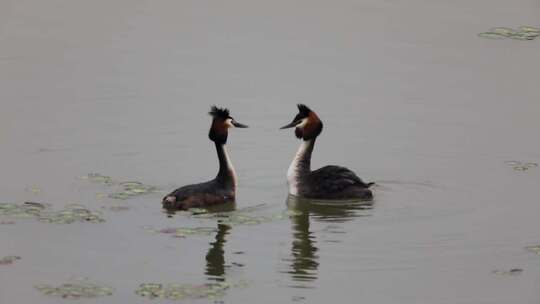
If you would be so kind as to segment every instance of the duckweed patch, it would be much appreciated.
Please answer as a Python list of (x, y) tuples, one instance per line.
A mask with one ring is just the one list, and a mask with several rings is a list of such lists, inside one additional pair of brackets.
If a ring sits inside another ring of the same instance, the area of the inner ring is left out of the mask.
[(538, 163), (533, 162), (529, 162), (511, 161), (506, 161), (505, 164), (506, 164), (514, 169), (514, 170), (519, 171), (526, 171), (532, 168), (538, 167)]
[(508, 276), (514, 276), (522, 274), (523, 270), (524, 269), (518, 268), (511, 268), (513, 269), (505, 270), (494, 270), (493, 273), (497, 275)]
[(503, 39), (526, 40), (533, 40), (540, 35), (540, 29), (534, 27), (528, 26), (522, 26), (517, 29), (518, 30), (514, 29), (505, 27), (497, 27), (493, 28), (486, 32), (480, 33), (477, 35), (482, 38), (493, 39)]
[(55, 296), (68, 299), (91, 298), (101, 297), (105, 296), (109, 296), (114, 293), (114, 289), (111, 287), (92, 282), (87, 279), (83, 279), (81, 280), (77, 280), (73, 282), (65, 283), (57, 287), (46, 284), (35, 285), (36, 290), (37, 289), (45, 295)]
[(16, 261), (21, 259), (21, 257), (19, 256), (6, 256), (0, 259), (0, 265), (8, 265), (12, 264)]
[(34, 218), (42, 222), (62, 224), (68, 224), (76, 222), (82, 222), (99, 223), (105, 221), (101, 213), (88, 210), (84, 206), (76, 204), (67, 205), (64, 209), (55, 211), (50, 209), (47, 205), (41, 203), (31, 202), (26, 202), (22, 204), (6, 203), (0, 203), (0, 216), (3, 216), (15, 218)]
[[(109, 198), (121, 200), (126, 200), (138, 196), (155, 192), (158, 190), (157, 187), (144, 184), (140, 182), (136, 181), (117, 181), (109, 176), (104, 175), (97, 173), (90, 173), (86, 176), (81, 178), (95, 183), (103, 184), (109, 186), (114, 186), (120, 189), (114, 192), (107, 195)], [(97, 193), (95, 197), (102, 198), (106, 195), (102, 193)]]
[(136, 289), (134, 293), (142, 297), (153, 299), (159, 298), (160, 299), (178, 300), (191, 299), (214, 299), (225, 295), (226, 290), (235, 287), (245, 286), (246, 282), (241, 282), (233, 284), (225, 282), (220, 282), (216, 283), (210, 283), (198, 285), (190, 284), (171, 284), (149, 283), (144, 283), (140, 285), (138, 289)]

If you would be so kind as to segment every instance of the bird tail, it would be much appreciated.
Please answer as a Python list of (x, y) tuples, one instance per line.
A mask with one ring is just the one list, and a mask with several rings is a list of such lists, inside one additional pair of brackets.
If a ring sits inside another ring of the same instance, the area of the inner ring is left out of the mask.
[(375, 182), (370, 182), (366, 184), (366, 187), (369, 188), (374, 185), (375, 185)]

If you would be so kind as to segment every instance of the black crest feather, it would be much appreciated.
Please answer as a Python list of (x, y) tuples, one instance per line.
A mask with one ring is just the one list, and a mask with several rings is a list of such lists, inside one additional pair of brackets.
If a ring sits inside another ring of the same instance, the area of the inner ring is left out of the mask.
[(310, 115), (308, 114), (312, 111), (311, 110), (310, 108), (303, 104), (297, 104), (298, 109), (301, 114), (305, 116)]
[(212, 117), (217, 118), (221, 118), (226, 119), (230, 117), (230, 113), (228, 109), (226, 108), (220, 108), (214, 105), (214, 106), (211, 107), (211, 109), (209, 113)]

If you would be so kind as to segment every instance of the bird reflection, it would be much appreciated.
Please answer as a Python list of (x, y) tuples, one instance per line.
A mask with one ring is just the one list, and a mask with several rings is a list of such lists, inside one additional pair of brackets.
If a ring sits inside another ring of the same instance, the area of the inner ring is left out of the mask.
[(344, 202), (338, 204), (312, 200), (297, 197), (289, 195), (286, 203), (289, 210), (293, 211), (293, 215), (289, 217), (292, 221), (293, 239), (291, 246), (291, 256), (289, 270), (285, 272), (290, 274), (293, 281), (300, 282), (310, 282), (316, 280), (318, 276), (319, 259), (316, 235), (310, 228), (310, 221), (313, 219), (318, 222), (326, 222), (339, 223), (349, 221), (356, 217), (367, 215), (361, 211), (367, 209), (372, 209), (372, 202)]
[[(206, 264), (205, 273), (209, 280), (221, 282), (225, 281), (225, 274), (227, 266), (225, 262), (225, 251), (224, 246), (226, 242), (226, 237), (230, 234), (231, 226), (229, 225), (218, 223), (217, 226), (217, 233), (214, 241), (209, 243), (210, 247), (207, 252), (206, 257)], [(206, 212), (211, 213), (230, 212), (236, 210), (236, 205), (234, 201), (231, 201), (226, 203), (205, 208)], [(181, 210), (175, 209), (163, 209), (167, 217), (172, 217)]]
[(224, 245), (226, 242), (225, 238), (229, 233), (231, 226), (223, 224), (218, 224), (218, 231), (215, 237), (215, 241), (209, 244), (211, 245), (206, 255), (206, 269), (205, 273), (210, 279), (218, 281), (224, 281), (225, 271), (225, 256)]
[[(208, 277), (208, 279), (221, 282), (225, 281), (225, 271), (227, 267), (225, 263), (225, 253), (224, 246), (226, 242), (226, 236), (230, 234), (231, 226), (229, 225), (218, 223), (217, 226), (217, 233), (214, 241), (210, 243), (210, 247), (206, 255), (206, 266), (205, 273)], [(228, 212), (236, 210), (236, 205), (234, 201), (226, 204), (213, 206), (206, 209), (209, 213)]]

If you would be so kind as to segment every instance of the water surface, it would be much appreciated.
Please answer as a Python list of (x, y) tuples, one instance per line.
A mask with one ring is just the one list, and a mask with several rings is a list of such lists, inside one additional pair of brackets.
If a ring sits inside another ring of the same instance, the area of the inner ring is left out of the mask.
[[(523, 247), (540, 244), (538, 187), (540, 167), (517, 172), (505, 161), (540, 162), (538, 77), (540, 41), (486, 40), (476, 36), (494, 26), (537, 26), (540, 7), (537, 1), (332, 1), (231, 1), (220, 3), (200, 1), (123, 1), (9, 0), (0, 2), (0, 169), (0, 202), (40, 201), (59, 209), (72, 202), (103, 212), (105, 223), (47, 224), (30, 219), (0, 226), (0, 256), (17, 255), (22, 259), (0, 268), (0, 303), (58, 303), (59, 299), (44, 296), (32, 286), (45, 283), (59, 285), (74, 277), (87, 277), (115, 288), (114, 296), (81, 302), (118, 303), (150, 303), (134, 293), (141, 282), (197, 284), (246, 281), (248, 286), (231, 288), (218, 300), (227, 303), (327, 303), (331, 301), (385, 303), (537, 303), (539, 298), (540, 258)], [(365, 180), (377, 182), (373, 208), (302, 206), (290, 201), (285, 183), (285, 173), (299, 143), (290, 132), (277, 129), (292, 119), (299, 101), (314, 108), (326, 125), (314, 151), (313, 167), (329, 164), (347, 165)], [(159, 208), (162, 195), (180, 185), (210, 179), (217, 171), (215, 152), (207, 137), (210, 119), (206, 114), (211, 104), (229, 106), (235, 119), (252, 127), (230, 133), (229, 150), (239, 176), (237, 210), (258, 205), (248, 215), (272, 218), (257, 225), (226, 223), (181, 214), (170, 217)], [(94, 171), (123, 181), (136, 180), (159, 187), (163, 191), (119, 202), (96, 194), (109, 192), (109, 187), (79, 179)], [(157, 229), (184, 227), (213, 227), (215, 233), (178, 238), (148, 231), (148, 226)], [(522, 268), (520, 276), (500, 276), (492, 271)], [(129, 210), (111, 211), (110, 206), (128, 206)]]

